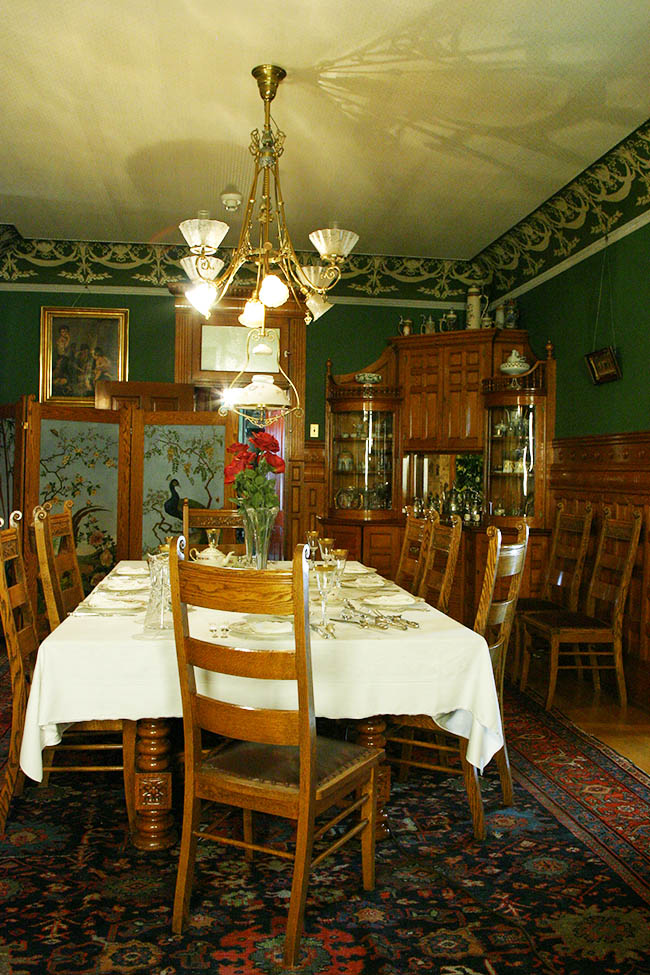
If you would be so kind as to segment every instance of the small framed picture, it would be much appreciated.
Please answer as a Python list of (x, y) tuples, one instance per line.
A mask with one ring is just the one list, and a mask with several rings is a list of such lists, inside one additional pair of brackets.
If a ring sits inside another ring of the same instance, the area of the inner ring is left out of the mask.
[(617, 359), (615, 349), (611, 346), (597, 350), (585, 355), (585, 359), (587, 364), (590, 376), (594, 384), (600, 384), (617, 380), (621, 378), (622, 374), (620, 366)]
[(128, 379), (128, 309), (109, 309), (54, 307), (41, 307), (40, 363), (40, 401), (73, 405), (94, 406), (95, 382), (100, 379), (123, 380)]

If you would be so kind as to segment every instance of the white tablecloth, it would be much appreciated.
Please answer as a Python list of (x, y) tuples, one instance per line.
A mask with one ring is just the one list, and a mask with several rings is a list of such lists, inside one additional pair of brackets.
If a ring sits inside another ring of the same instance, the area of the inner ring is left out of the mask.
[[(325, 640), (312, 633), (312, 656), (315, 710), (320, 717), (360, 719), (379, 714), (427, 714), (443, 727), (468, 739), (467, 759), (481, 770), (503, 743), (500, 715), (492, 669), (485, 639), (435, 609), (424, 611), (409, 610), (404, 615), (420, 623), (419, 629), (367, 631), (345, 623), (336, 623), (336, 639)], [(27, 711), (20, 760), (22, 770), (32, 779), (42, 780), (42, 748), (59, 742), (66, 723), (92, 719), (180, 717), (182, 711), (173, 633), (168, 630), (152, 635), (143, 631), (144, 614), (132, 616), (85, 616), (72, 614), (40, 646)], [(296, 706), (288, 682), (253, 681), (198, 673), (198, 681), (203, 690), (226, 700), (276, 707)], [(232, 615), (196, 610), (189, 615), (192, 635), (209, 639), (209, 624), (236, 619)], [(268, 645), (284, 646), (280, 639)], [(340, 615), (333, 607), (330, 615)]]

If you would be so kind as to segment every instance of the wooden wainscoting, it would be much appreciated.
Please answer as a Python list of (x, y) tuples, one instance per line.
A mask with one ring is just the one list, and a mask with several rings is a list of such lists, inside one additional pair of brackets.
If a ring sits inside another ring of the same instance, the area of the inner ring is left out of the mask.
[(615, 518), (625, 518), (633, 505), (643, 509), (643, 527), (627, 604), (624, 626), (624, 643), (625, 665), (629, 698), (632, 703), (650, 710), (650, 557), (650, 537), (648, 531), (650, 512), (650, 432), (633, 433), (561, 439), (553, 442), (550, 475), (550, 490), (553, 502), (562, 498), (575, 510), (579, 510), (590, 500), (594, 510), (594, 523), (592, 529), (592, 545), (585, 569), (585, 583), (589, 578), (591, 554), (596, 534), (600, 527), (603, 507), (608, 506)]
[(306, 443), (302, 455), (297, 458), (289, 458), (285, 480), (285, 488), (287, 495), (285, 502), (287, 514), (285, 552), (288, 559), (296, 544), (305, 541), (306, 530), (318, 529), (317, 516), (324, 514), (327, 508), (324, 448), (324, 442)]

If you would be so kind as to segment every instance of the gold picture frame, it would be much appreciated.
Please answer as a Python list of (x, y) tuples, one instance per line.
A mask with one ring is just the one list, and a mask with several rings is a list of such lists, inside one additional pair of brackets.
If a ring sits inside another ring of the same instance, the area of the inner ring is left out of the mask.
[(93, 406), (95, 382), (99, 379), (124, 380), (128, 379), (128, 309), (81, 308), (67, 307), (41, 307), (39, 401), (76, 406)]
[(602, 384), (608, 382), (615, 381), (621, 378), (622, 374), (621, 368), (617, 358), (615, 349), (611, 346), (594, 351), (585, 355), (585, 358), (591, 379), (594, 384)]

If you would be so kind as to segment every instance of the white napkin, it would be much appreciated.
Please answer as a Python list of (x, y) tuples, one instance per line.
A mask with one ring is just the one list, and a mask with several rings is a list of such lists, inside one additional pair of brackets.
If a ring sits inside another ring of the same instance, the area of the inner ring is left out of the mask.
[(149, 589), (151, 580), (135, 576), (130, 578), (126, 578), (122, 576), (120, 579), (105, 579), (100, 583), (101, 589), (111, 591), (123, 591), (128, 590), (133, 591)]
[(384, 580), (376, 575), (368, 575), (366, 576), (362, 576), (353, 581), (344, 582), (343, 584), (347, 588), (354, 588), (377, 589), (383, 587), (385, 584)]
[(114, 574), (118, 575), (133, 576), (148, 576), (150, 575), (148, 567), (144, 566), (139, 566), (119, 565), (114, 570)]
[(131, 608), (145, 605), (145, 598), (142, 596), (119, 596), (113, 593), (103, 593), (96, 589), (85, 601), (83, 605), (95, 608)]
[(405, 592), (396, 592), (398, 593), (370, 596), (365, 598), (366, 604), (371, 605), (391, 607), (398, 606), (405, 606), (421, 602), (421, 600)]

